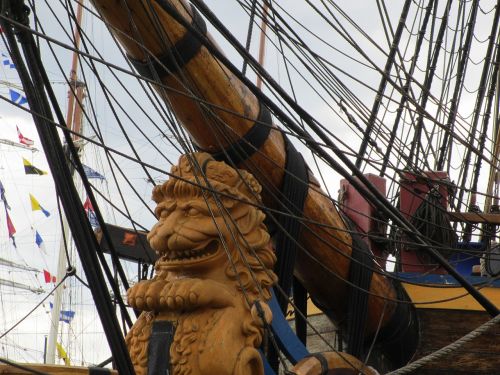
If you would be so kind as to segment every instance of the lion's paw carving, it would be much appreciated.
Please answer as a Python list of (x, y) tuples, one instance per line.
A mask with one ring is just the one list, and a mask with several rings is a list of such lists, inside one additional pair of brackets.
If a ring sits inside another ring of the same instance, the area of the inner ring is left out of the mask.
[(138, 310), (143, 311), (152, 311), (157, 310), (160, 306), (157, 296), (165, 286), (167, 282), (164, 280), (147, 280), (139, 282), (127, 291), (127, 299), (130, 306)]
[(192, 310), (199, 307), (205, 307), (220, 308), (233, 306), (235, 297), (227, 290), (227, 286), (221, 283), (209, 279), (188, 278), (169, 281), (161, 291), (159, 301), (161, 310)]

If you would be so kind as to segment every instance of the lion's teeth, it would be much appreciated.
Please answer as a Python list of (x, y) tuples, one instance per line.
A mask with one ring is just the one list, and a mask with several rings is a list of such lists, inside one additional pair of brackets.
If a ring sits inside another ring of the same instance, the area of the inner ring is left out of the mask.
[(197, 250), (189, 249), (191, 250), (185, 249), (187, 250), (180, 250), (178, 251), (174, 250), (170, 250), (165, 254), (165, 258), (169, 260), (183, 260), (196, 259), (200, 259), (213, 254), (215, 251), (212, 249), (207, 249)]

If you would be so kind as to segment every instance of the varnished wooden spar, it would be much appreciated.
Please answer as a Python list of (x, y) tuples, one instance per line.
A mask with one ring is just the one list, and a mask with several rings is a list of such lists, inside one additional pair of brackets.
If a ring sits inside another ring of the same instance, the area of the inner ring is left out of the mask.
[[(188, 93), (187, 87), (207, 102), (228, 110), (212, 109), (225, 124), (215, 120), (210, 108), (185, 95), (181, 95), (169, 90), (159, 90), (166, 102), (172, 107), (181, 123), (201, 149), (211, 152), (217, 152), (245, 135), (255, 123), (242, 118), (257, 119), (260, 109), (258, 100), (241, 81), (225, 68), (202, 45), (186, 63), (180, 62), (182, 68), (171, 75), (164, 71), (160, 78), (163, 84), (173, 89)], [(320, 193), (317, 185), (309, 189), (303, 215), (339, 230), (310, 225), (311, 231), (304, 230), (299, 241), (312, 257), (299, 250), (295, 269), (295, 273), (316, 301), (328, 310), (341, 322), (346, 316), (349, 287), (342, 279), (348, 279), (352, 239), (345, 230), (346, 226), (332, 202)], [(182, 1), (174, 0), (149, 1), (145, 0), (127, 0), (128, 10), (122, 0), (91, 0), (97, 10), (106, 21), (133, 61), (147, 62), (149, 53), (160, 58), (166, 55), (173, 45), (185, 43), (187, 30), (172, 18), (160, 3), (167, 3), (172, 6), (189, 21), (193, 23), (190, 7)], [(280, 188), (283, 178), (286, 155), (284, 138), (278, 130), (272, 130), (259, 152), (254, 154), (248, 162), (240, 165), (256, 175), (265, 190), (263, 195), (266, 205), (277, 206), (268, 192)], [(388, 279), (377, 273), (373, 273), (367, 312), (367, 334), (373, 333), (376, 329), (380, 318), (383, 314), (382, 328), (393, 320), (397, 304), (384, 300), (396, 298), (396, 292)], [(317, 238), (312, 232), (320, 235), (324, 241)], [(164, 30), (159, 32), (156, 23)]]

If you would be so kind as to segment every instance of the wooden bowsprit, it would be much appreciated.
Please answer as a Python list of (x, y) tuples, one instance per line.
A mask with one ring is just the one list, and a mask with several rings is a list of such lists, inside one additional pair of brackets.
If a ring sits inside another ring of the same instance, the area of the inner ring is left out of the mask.
[[(127, 2), (128, 7), (118, 4), (111, 6), (108, 1), (92, 0), (95, 8), (111, 27), (110, 28), (142, 75), (159, 83), (156, 87), (198, 147), (213, 154), (236, 149), (245, 145), (254, 152), (245, 160), (238, 164), (239, 168), (246, 169), (256, 176), (263, 187), (263, 201), (270, 208), (278, 209), (287, 156), (284, 136), (276, 126), (259, 121), (259, 116), (265, 108), (245, 84), (213, 55), (214, 46), (210, 44), (204, 21), (184, 1), (146, 1), (136, 0)], [(305, 224), (298, 239), (299, 247), (294, 273), (317, 303), (327, 310), (340, 321), (344, 321), (348, 312), (349, 278), (352, 250), (352, 240), (344, 222), (333, 203), (319, 188), (312, 177), (305, 202), (303, 218), (320, 224)], [(397, 293), (390, 280), (380, 272), (373, 272), (369, 285), (369, 293), (363, 293), (367, 299), (366, 328), (360, 335), (368, 339), (377, 329), (379, 320), (383, 316), (382, 329), (400, 324), (393, 323), (394, 315), (401, 315), (397, 319), (404, 319), (405, 314), (399, 314), (396, 302), (388, 302), (397, 298)], [(270, 131), (261, 145), (248, 145), (247, 136), (259, 126)]]

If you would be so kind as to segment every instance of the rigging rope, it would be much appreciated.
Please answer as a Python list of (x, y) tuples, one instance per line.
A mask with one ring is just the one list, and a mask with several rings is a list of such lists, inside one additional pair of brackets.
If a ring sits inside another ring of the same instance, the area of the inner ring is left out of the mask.
[[(141, 165), (145, 165), (143, 164), (141, 163)], [(116, 162), (115, 161), (115, 163), (116, 163)]]
[[(109, 294), (104, 286), (105, 280), (102, 274), (96, 254), (99, 254), (98, 247), (88, 222), (85, 227), (80, 224), (86, 222), (85, 214), (71, 177), (70, 169), (62, 157), (64, 151), (55, 127), (51, 126), (44, 118), (52, 118), (52, 111), (47, 96), (49, 97), (59, 122), (64, 125), (64, 119), (56, 101), (46, 73), (41, 67), (40, 56), (36, 50), (33, 35), (22, 28), (16, 27), (16, 32), (23, 48), (25, 60), (23, 60), (13, 33), (13, 24), (29, 25), (28, 15), (29, 9), (21, 2), (10, 2), (11, 7), (4, 7), (0, 20), (12, 51), (12, 56), (26, 92), (29, 105), (36, 113), (40, 113), (43, 117), (34, 116), (34, 120), (42, 142), (55, 181), (77, 246), (89, 283), (92, 287), (92, 293), (95, 300), (100, 309), (99, 311), (109, 344), (117, 360), (118, 368), (125, 374), (134, 374), (133, 368), (110, 301)], [(78, 171), (84, 176), (83, 168), (76, 155), (76, 151), (69, 133), (65, 132), (67, 144), (78, 166)], [(93, 198), (87, 183), (87, 193)], [(102, 265), (107, 272), (105, 261)], [(84, 184), (86, 178), (82, 177)], [(124, 315), (128, 316), (125, 309)]]
[[(247, 35), (246, 44), (245, 48), (248, 54), (249, 52), (250, 54), (250, 49), (253, 31), (254, 22), (256, 11), (257, 0), (253, 0), (251, 6), (249, 21)], [(242, 74), (245, 75), (248, 64), (246, 60), (243, 60)]]
[(362, 161), (360, 157), (365, 154), (368, 143), (368, 139), (373, 128), (380, 106), (380, 102), (387, 83), (387, 79), (393, 67), (395, 55), (399, 48), (399, 44), (406, 20), (411, 2), (411, 0), (406, 0), (403, 10), (400, 17), (398, 27), (390, 49), (389, 55), (384, 70), (384, 74), (380, 82), (376, 97), (375, 98), (368, 122), (364, 133), (362, 142), (358, 152), (358, 157), (356, 160), (355, 166), (359, 169)]
[(478, 0), (473, 0), (471, 13), (467, 27), (467, 33), (464, 46), (461, 50), (462, 54), (458, 66), (458, 72), (452, 99), (451, 101), (449, 115), (446, 124), (446, 130), (441, 145), (439, 158), (436, 164), (437, 170), (443, 170), (447, 153), (451, 148), (450, 135), (453, 131), (458, 105), (460, 101), (461, 92), (463, 87), (463, 81), (467, 67), (468, 57), (470, 52), (473, 34), (478, 7)]
[[(488, 127), (489, 114), (491, 109), (496, 81), (496, 76), (492, 77), (491, 82), (492, 86), (488, 94), (488, 103), (487, 112), (484, 116), (482, 131), (480, 136), (477, 135), (476, 130), (481, 114), (481, 108), (486, 91), (486, 84), (488, 76), (490, 76), (492, 68), (496, 72), (498, 72), (498, 56), (500, 56), (499, 48), (497, 45), (497, 63), (494, 63), (491, 58), (493, 54), (495, 44), (497, 40), (496, 38), (500, 14), (500, 6), (498, 6), (495, 12), (494, 21), (491, 28), (488, 45), (483, 68), (481, 75), (478, 92), (474, 109), (474, 115), (470, 132), (469, 143), (473, 145), (474, 139), (478, 141), (480, 150), (484, 148), (484, 141)], [(458, 201), (456, 205), (457, 212), (460, 210), (462, 198), (465, 192), (465, 187), (466, 183), (469, 179), (468, 174), (469, 165), (472, 152), (470, 148), (467, 148), (464, 160), (464, 168), (462, 172), (462, 179), (458, 195)], [(477, 180), (482, 159), (478, 159), (475, 168), (475, 177), (473, 181), (473, 190), (476, 190)]]
[[(402, 95), (400, 104), (397, 110), (397, 115), (394, 121), (386, 152), (385, 151), (382, 167), (379, 174), (382, 178), (384, 176), (392, 149), (398, 127), (406, 102), (406, 98), (409, 91), (412, 77), (418, 60), (418, 56), (420, 51), (430, 15), (434, 5), (434, 0), (429, 0), (429, 1), (418, 37), (416, 43), (414, 56), (411, 63), (406, 82), (404, 86), (404, 95)], [(408, 161), (412, 162), (412, 150), (414, 149), (414, 145), (412, 143), (412, 148), (408, 157)]]
[[(349, 169), (350, 173), (334, 159), (322, 149), (313, 144), (308, 144), (316, 149), (319, 155), (338, 172), (342, 175), (360, 192), (365, 195), (374, 205), (407, 230), (409, 235), (423, 245), (429, 245), (426, 241), (400, 213), (381, 194), (377, 189), (373, 187), (349, 159), (335, 146), (318, 125), (317, 121), (301, 107), (296, 104), (290, 97), (262, 67), (250, 56), (246, 55), (252, 64), (267, 81), (304, 120), (309, 126), (332, 150), (338, 159)], [(430, 245), (427, 250), (432, 256), (437, 261), (479, 301), (492, 316), (498, 314), (498, 308), (476, 290)], [(245, 77), (240, 77), (250, 90), (275, 112), (281, 118), (283, 122), (288, 124), (294, 131), (302, 136), (307, 140), (312, 138), (310, 134), (299, 127), (265, 95)], [(245, 55), (244, 49), (214, 14), (208, 9), (204, 3), (198, 0), (192, 0), (196, 6), (238, 50), (238, 52)], [(227, 68), (235, 74), (240, 76), (239, 71), (227, 58), (208, 43), (204, 44), (210, 51), (215, 56), (225, 64)], [(171, 14), (176, 20), (200, 38), (204, 39), (202, 35), (177, 14)]]

